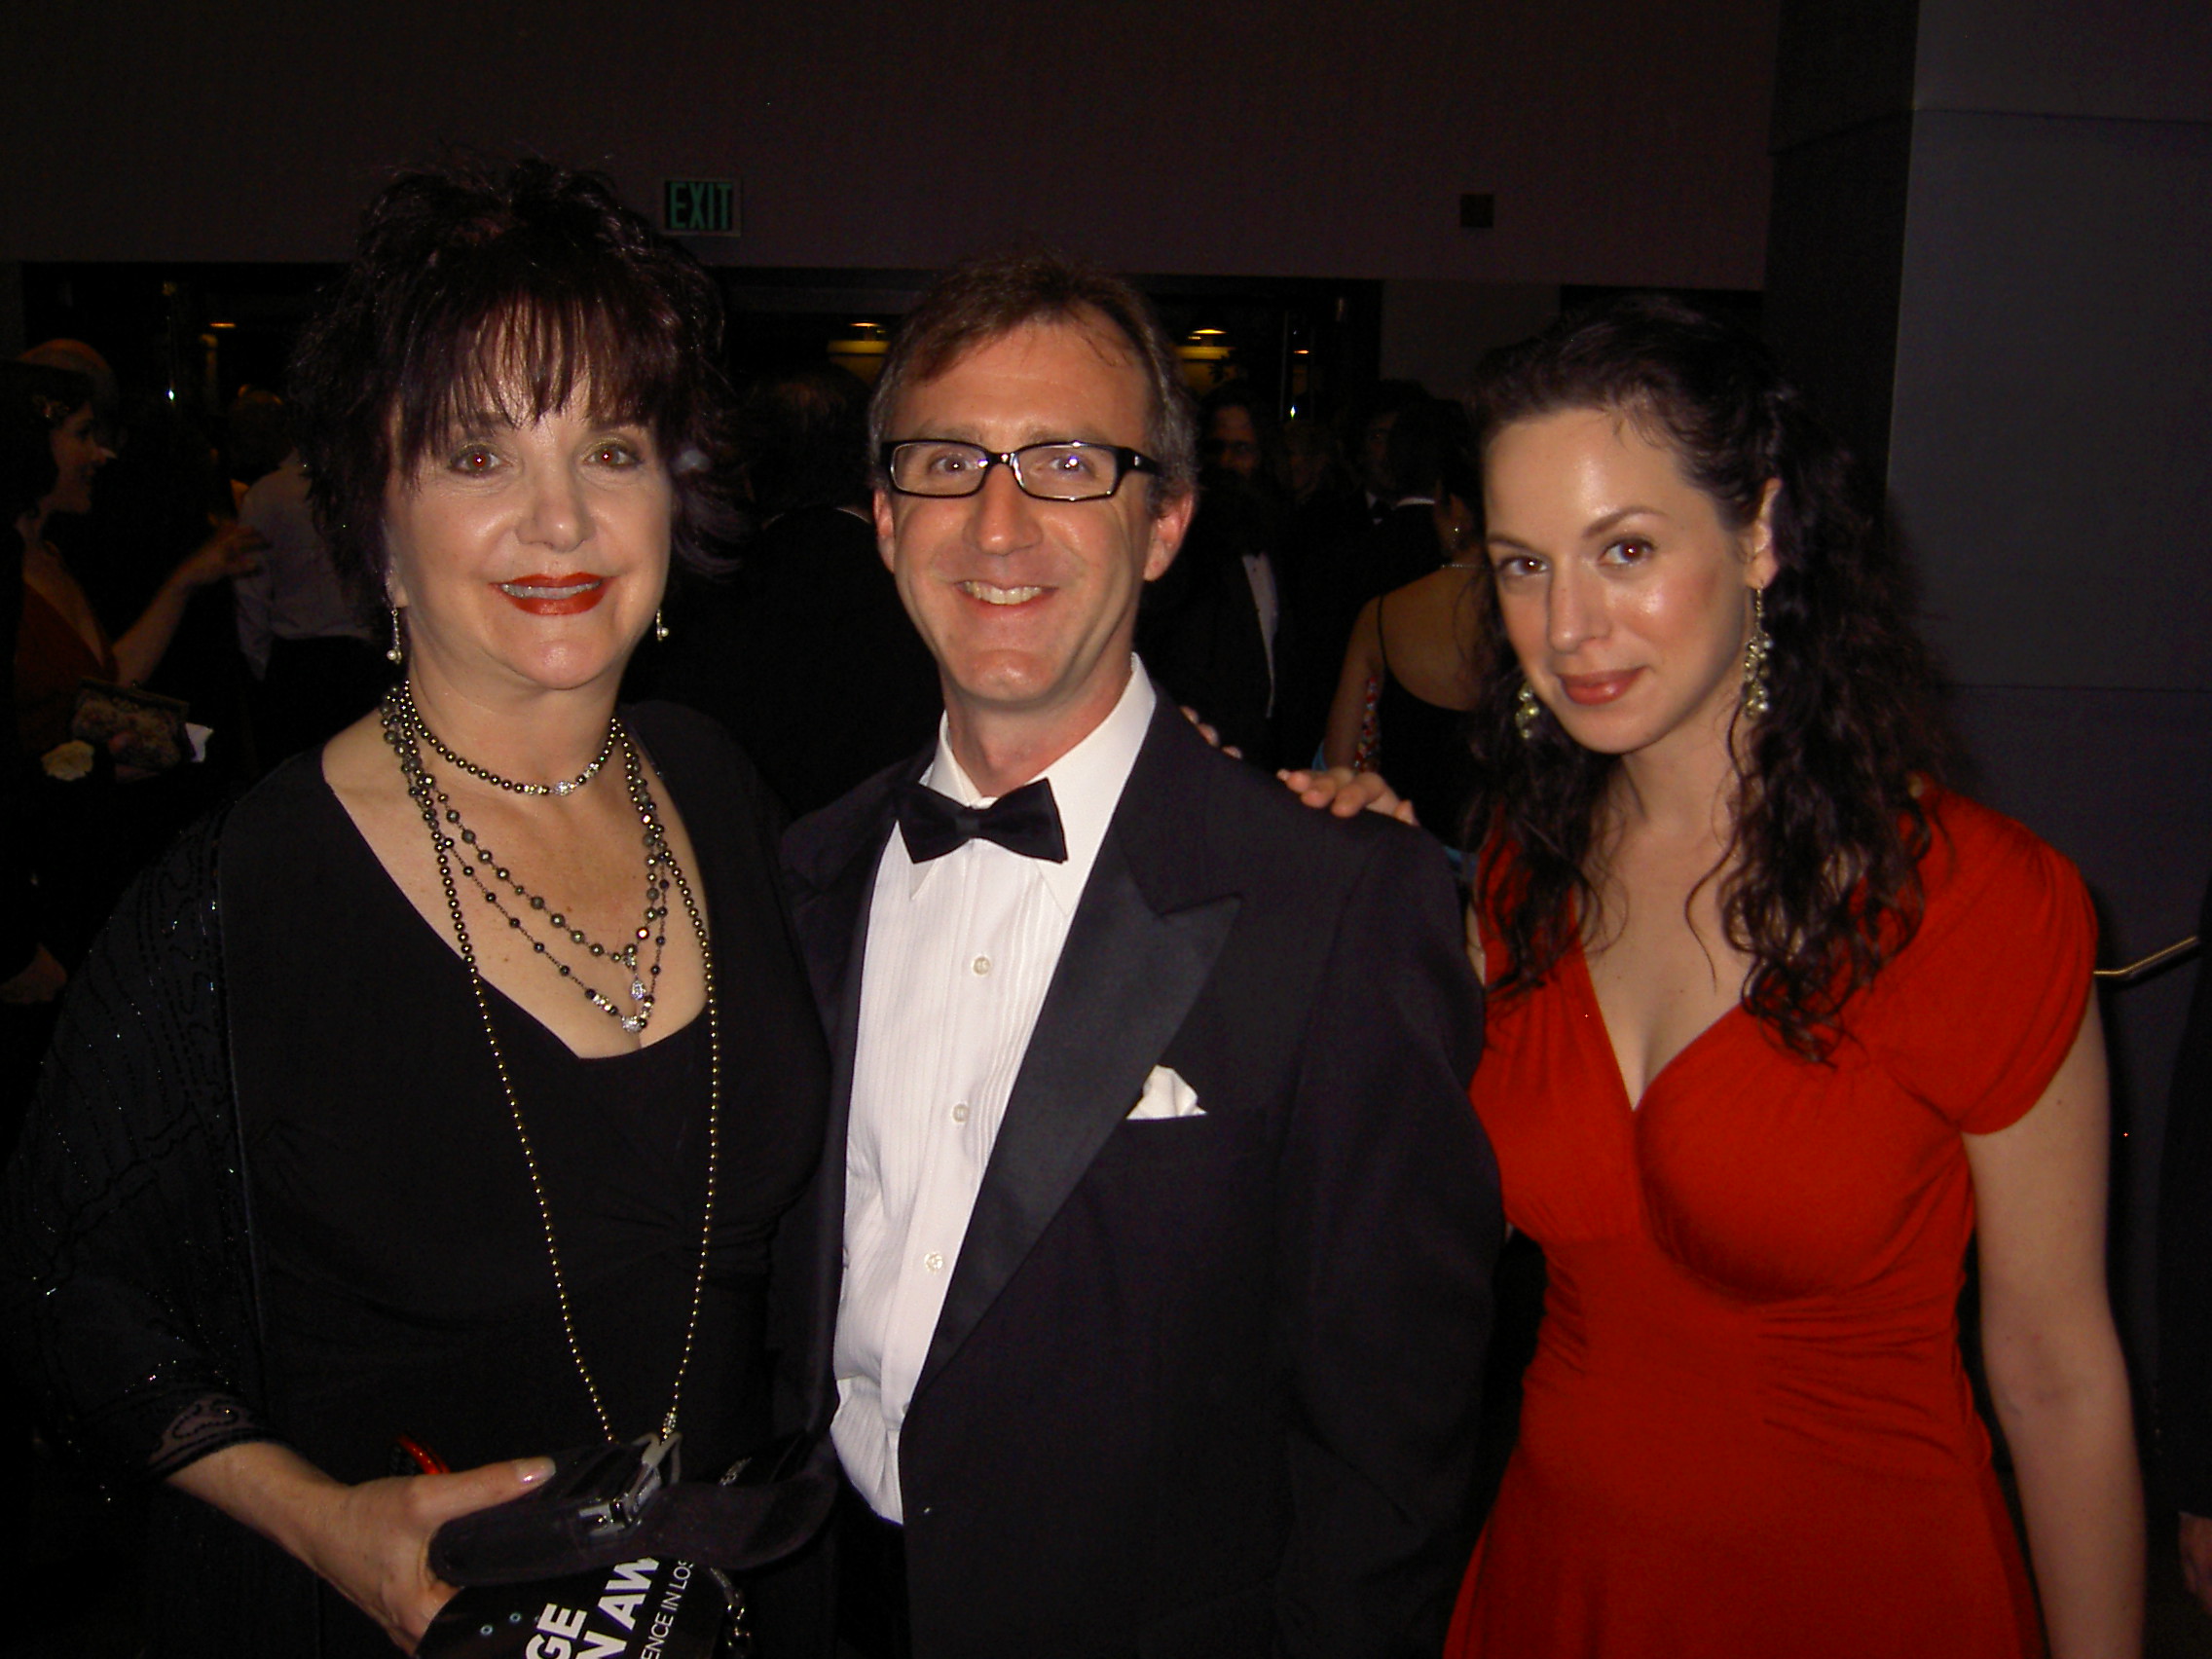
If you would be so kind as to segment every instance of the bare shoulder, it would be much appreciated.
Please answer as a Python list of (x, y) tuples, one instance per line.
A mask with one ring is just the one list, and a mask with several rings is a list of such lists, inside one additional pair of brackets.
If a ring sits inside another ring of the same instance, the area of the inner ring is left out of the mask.
[(333, 790), (341, 793), (396, 785), (401, 775), (381, 725), (381, 711), (372, 711), (329, 739), (322, 752), (323, 776)]
[(378, 825), (405, 823), (420, 814), (408, 797), (404, 777), (382, 729), (379, 712), (374, 711), (337, 734), (325, 745), (320, 757), (322, 778), (355, 823), (375, 840), (374, 830)]

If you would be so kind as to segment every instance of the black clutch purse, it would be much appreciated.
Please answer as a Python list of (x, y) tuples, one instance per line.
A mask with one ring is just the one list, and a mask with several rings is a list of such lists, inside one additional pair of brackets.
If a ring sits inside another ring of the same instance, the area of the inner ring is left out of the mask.
[(737, 1619), (742, 1603), (729, 1599), (727, 1579), (683, 1561), (645, 1557), (603, 1569), (521, 1585), (465, 1587), (457, 1593), (430, 1624), (416, 1651), (419, 1659), (711, 1659), (717, 1654), (750, 1654), (749, 1641)]
[(728, 1572), (753, 1571), (806, 1543), (827, 1518), (837, 1489), (834, 1454), (827, 1440), (792, 1434), (737, 1463), (719, 1483), (683, 1483), (678, 1477), (678, 1435), (579, 1449), (558, 1457), (553, 1475), (522, 1497), (447, 1522), (430, 1539), (429, 1566), (443, 1581), (460, 1586), (519, 1584), (573, 1576), (647, 1557), (679, 1560)]
[(448, 1522), (431, 1538), (428, 1562), (440, 1579), (461, 1587), (429, 1626), (417, 1651), (421, 1659), (708, 1659), (726, 1635), (743, 1639), (742, 1599), (727, 1575), (763, 1567), (805, 1543), (827, 1519), (838, 1485), (834, 1454), (827, 1438), (788, 1435), (735, 1465), (716, 1484), (681, 1482), (678, 1435), (583, 1448), (559, 1456), (552, 1476), (520, 1498)]

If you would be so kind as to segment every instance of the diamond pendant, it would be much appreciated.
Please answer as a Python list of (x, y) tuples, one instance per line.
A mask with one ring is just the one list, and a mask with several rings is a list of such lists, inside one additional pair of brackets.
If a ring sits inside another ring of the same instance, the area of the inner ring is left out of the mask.
[(634, 976), (630, 985), (630, 994), (634, 1001), (643, 1003), (645, 999), (647, 994), (646, 987), (642, 978)]
[(630, 1033), (639, 1033), (645, 1028), (645, 1021), (643, 1017), (635, 1016), (624, 1016), (619, 1022), (622, 1029)]

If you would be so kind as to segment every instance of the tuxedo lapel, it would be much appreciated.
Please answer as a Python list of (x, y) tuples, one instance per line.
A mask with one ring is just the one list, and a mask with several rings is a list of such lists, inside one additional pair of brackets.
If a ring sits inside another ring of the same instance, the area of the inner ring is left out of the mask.
[(841, 1153), (851, 1089), (869, 904), (877, 863), (893, 824), (892, 783), (921, 769), (913, 764), (869, 783), (839, 805), (793, 826), (783, 852), (793, 886), (793, 922), (831, 1047), (830, 1147)]
[(785, 834), (781, 851), (792, 900), (793, 927), (825, 1024), (833, 1038), (838, 1034), (841, 1005), (858, 1003), (847, 991), (855, 988), (874, 870), (893, 825), (896, 787), (922, 776), (934, 751), (929, 751), (872, 778), (836, 802), (799, 821)]
[(807, 1361), (802, 1374), (810, 1380), (809, 1427), (825, 1431), (833, 1402), (833, 1340), (840, 1292), (846, 1185), (844, 1174), (869, 905), (879, 858), (894, 824), (895, 784), (920, 776), (930, 760), (928, 753), (862, 785), (849, 796), (792, 827), (781, 848), (792, 894), (793, 924), (830, 1045), (830, 1070), (824, 1149), (819, 1172), (807, 1200), (806, 1252), (813, 1257), (803, 1325)]
[(1164, 698), (1081, 899), (993, 1147), (914, 1396), (919, 1399), (1006, 1285), (1109, 1137), (1138, 1099), (1151, 1068), (1182, 1023), (1210, 974), (1240, 904), (1239, 898), (1154, 877), (1156, 849), (1203, 814), (1166, 816), (1204, 795), (1162, 790), (1161, 772), (1190, 757), (1179, 746), (1204, 747)]

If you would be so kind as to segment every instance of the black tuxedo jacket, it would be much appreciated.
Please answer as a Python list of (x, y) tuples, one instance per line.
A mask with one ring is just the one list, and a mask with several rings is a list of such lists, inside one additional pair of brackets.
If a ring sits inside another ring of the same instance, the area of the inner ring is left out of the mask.
[[(1502, 1234), (1493, 1161), (1465, 1095), (1480, 1045), (1480, 1007), (1444, 862), (1428, 838), (1369, 814), (1348, 824), (1305, 809), (1272, 779), (1211, 752), (1163, 698), (1090, 875), (1013, 1091), (903, 1431), (900, 1466), (916, 1659), (955, 1656), (1435, 1654), (1472, 1537), (1465, 1527), (1493, 1255)], [(797, 929), (833, 1044), (830, 1125), (822, 1170), (782, 1241), (785, 1341), (801, 1355), (802, 1405), (819, 1427), (834, 1410), (830, 1359), (843, 1223), (844, 1157), (867, 908), (897, 780), (920, 775), (920, 756), (793, 828), (785, 842)], [(1203, 1116), (1127, 1122), (1154, 1066), (1170, 1066), (1194, 1088)]]

